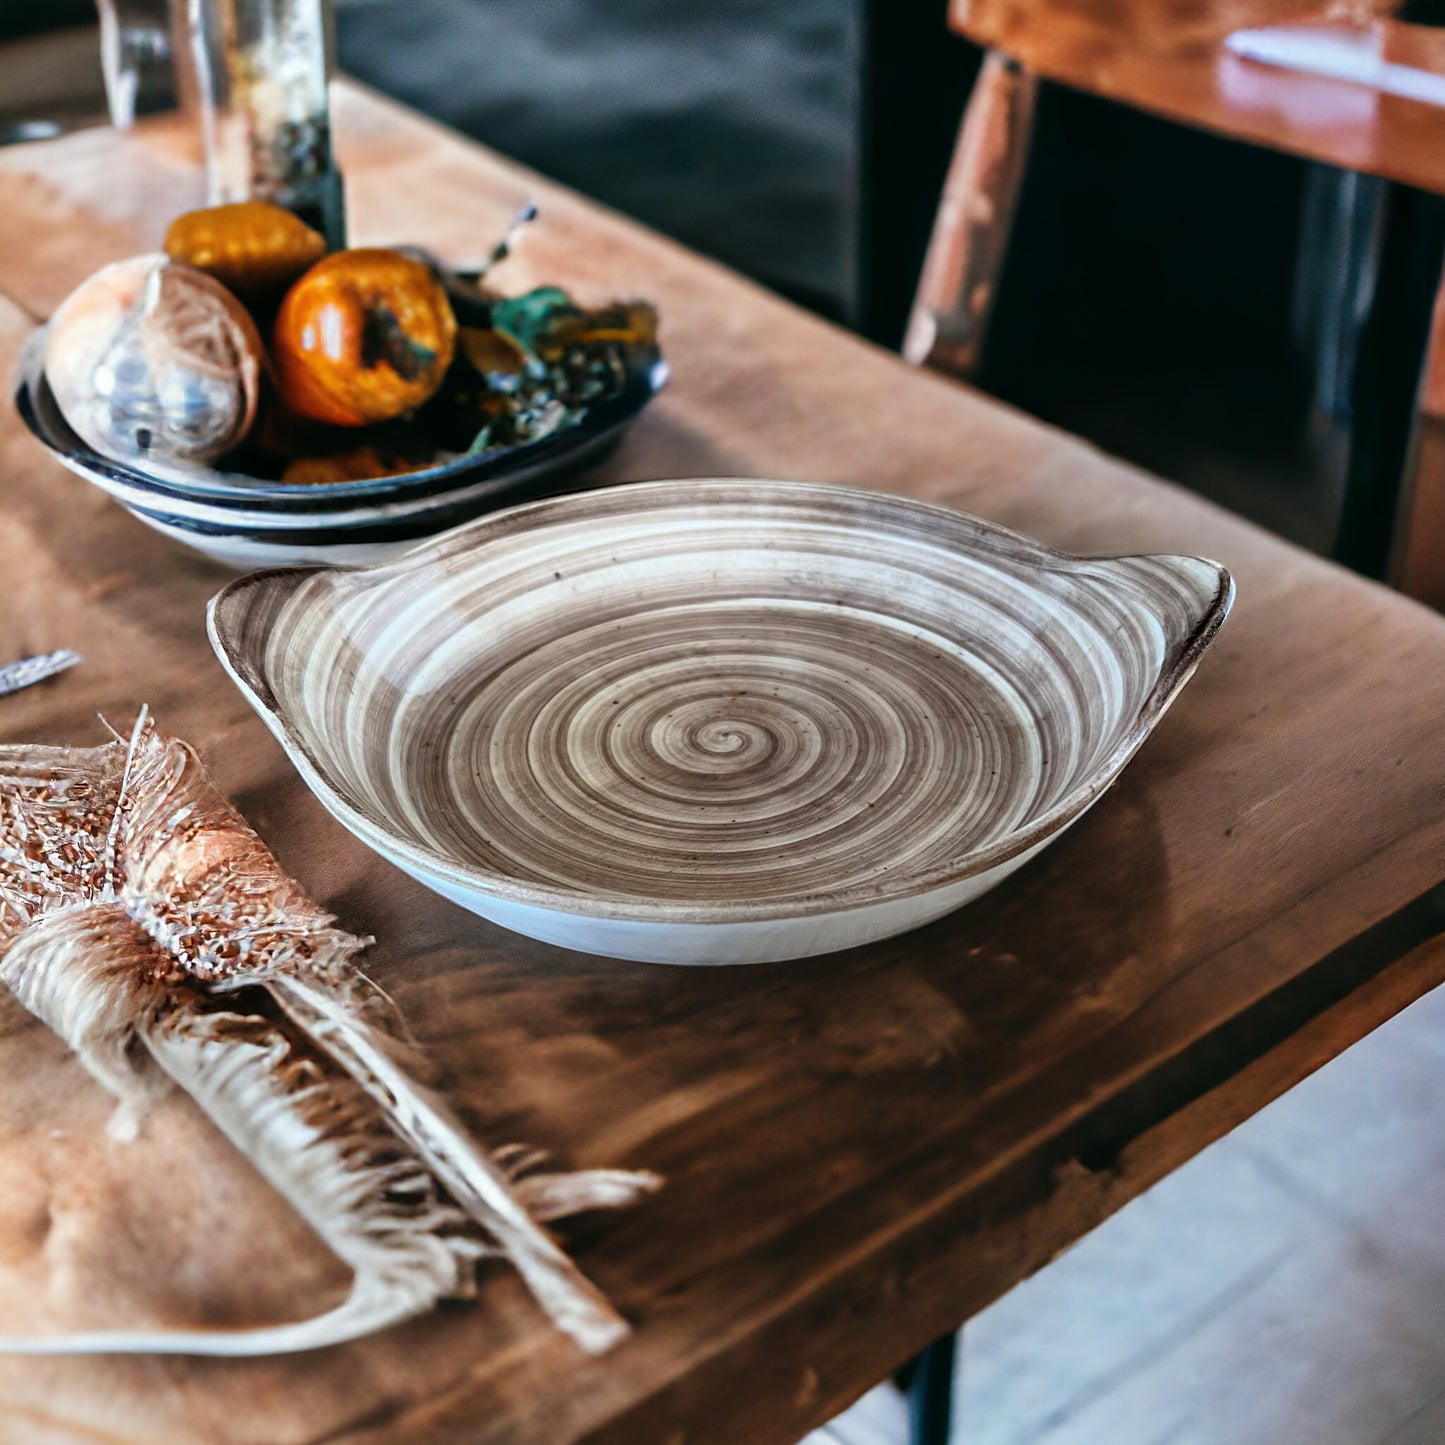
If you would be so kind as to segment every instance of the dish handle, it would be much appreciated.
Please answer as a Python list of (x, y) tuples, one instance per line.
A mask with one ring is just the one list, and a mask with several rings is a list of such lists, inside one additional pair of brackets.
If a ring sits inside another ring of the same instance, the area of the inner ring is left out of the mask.
[(289, 568), (276, 568), (253, 573), (236, 579), (210, 600), (207, 609), (207, 630), (214, 651), (235, 680), (273, 717), (277, 711), (277, 701), (263, 665), (268, 642), (282, 613), (299, 593), (329, 586), (338, 569), (319, 566)]
[(1184, 554), (1154, 554), (1083, 562), (1084, 577), (1098, 580), (1101, 590), (1111, 597), (1115, 605), (1163, 631), (1164, 656), (1157, 688), (1151, 702), (1166, 702), (1192, 674), (1202, 654), (1228, 617), (1235, 599), (1235, 586), (1229, 570), (1214, 560)]

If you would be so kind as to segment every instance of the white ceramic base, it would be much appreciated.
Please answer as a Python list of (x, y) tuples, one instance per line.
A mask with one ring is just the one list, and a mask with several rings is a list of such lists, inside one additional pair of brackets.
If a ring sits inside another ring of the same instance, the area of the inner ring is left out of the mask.
[[(360, 566), (391, 560), (417, 544), (416, 537), (390, 542), (311, 545), (258, 542), (237, 534), (210, 534), (167, 523), (134, 504), (133, 498), (144, 498), (146, 494), (124, 486), (73, 457), (58, 454), (58, 459), (71, 471), (109, 493), (127, 511), (151, 529), (234, 570), (248, 572), (267, 568), (317, 565)], [(226, 516), (217, 509), (193, 508), (197, 517)], [(315, 526), (315, 519), (302, 519)], [(256, 514), (263, 523), (266, 514)]]
[(156, 531), (237, 571), (248, 572), (270, 567), (322, 565), (341, 566), (361, 566), (391, 560), (417, 544), (417, 538), (390, 542), (309, 546), (262, 543), (235, 536), (212, 536), (168, 525), (132, 508), (126, 507), (136, 518)]
[(468, 910), (522, 935), (588, 954), (652, 964), (685, 965), (743, 965), (782, 962), (841, 951), (907, 933), (962, 907), (996, 886), (1058, 836), (1057, 832), (1036, 846), (988, 871), (923, 894), (831, 913), (799, 917), (724, 923), (674, 923), (597, 917), (538, 908), (463, 888), (413, 867), (406, 859), (377, 850), (420, 882)]

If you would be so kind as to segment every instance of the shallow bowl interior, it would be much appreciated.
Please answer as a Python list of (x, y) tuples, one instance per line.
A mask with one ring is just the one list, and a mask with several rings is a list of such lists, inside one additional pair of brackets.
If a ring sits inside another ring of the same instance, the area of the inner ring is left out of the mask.
[(1232, 585), (1219, 565), (1188, 556), (1077, 560), (963, 514), (856, 489), (748, 480), (638, 484), (517, 507), (448, 534), (376, 569), (263, 572), (235, 582), (212, 603), (211, 633), (221, 656), (327, 805), (358, 834), (413, 871), (441, 885), (598, 917), (708, 921), (795, 917), (925, 893), (1024, 855), (1078, 815), (1116, 775), (1182, 684), (1228, 609)]

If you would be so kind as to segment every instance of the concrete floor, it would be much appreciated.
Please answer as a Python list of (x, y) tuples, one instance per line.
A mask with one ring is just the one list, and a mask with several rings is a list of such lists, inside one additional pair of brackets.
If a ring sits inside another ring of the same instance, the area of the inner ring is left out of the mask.
[[(1405, 1012), (1147, 1193), (968, 1325), (962, 1348), (955, 1423), (957, 1445), (1445, 1445), (1445, 988)], [(907, 1421), (897, 1392), (882, 1386), (807, 1445), (903, 1445)]]

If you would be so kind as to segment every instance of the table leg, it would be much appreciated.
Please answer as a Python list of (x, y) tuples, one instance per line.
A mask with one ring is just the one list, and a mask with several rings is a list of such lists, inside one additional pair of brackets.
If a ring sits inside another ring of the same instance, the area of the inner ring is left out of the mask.
[(910, 1445), (949, 1445), (951, 1434), (952, 1401), (961, 1331), (954, 1331), (931, 1344), (913, 1363), (907, 1385)]

